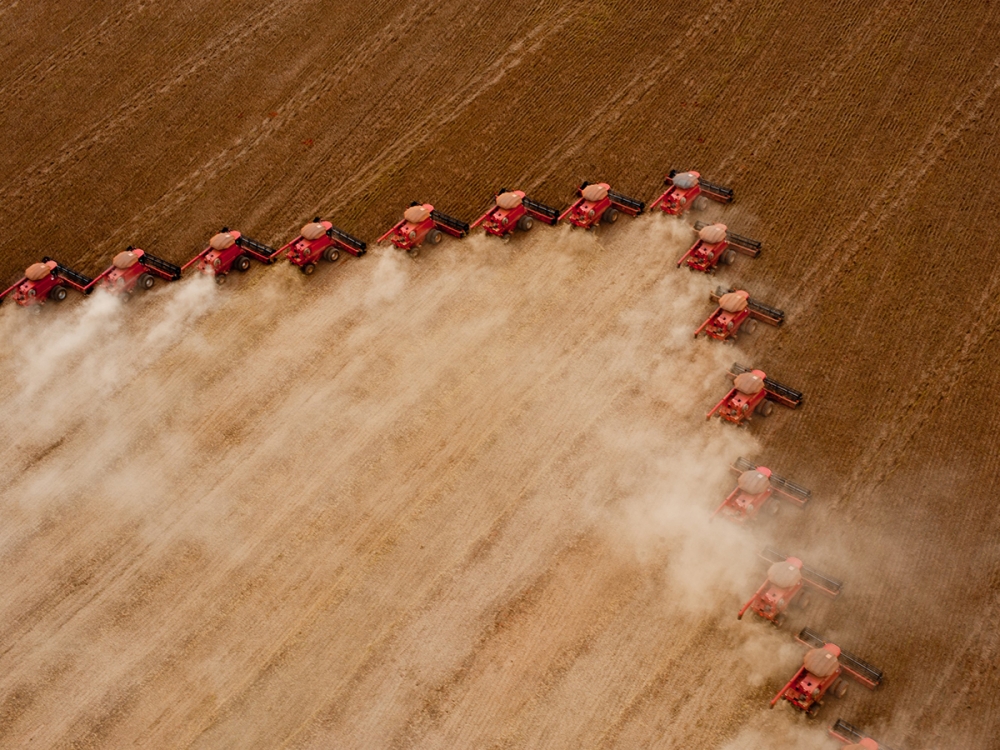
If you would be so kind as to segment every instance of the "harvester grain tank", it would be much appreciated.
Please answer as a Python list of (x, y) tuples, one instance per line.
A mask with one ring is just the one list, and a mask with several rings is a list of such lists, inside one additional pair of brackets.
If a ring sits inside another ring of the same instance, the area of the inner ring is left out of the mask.
[(733, 386), (705, 417), (709, 419), (716, 414), (724, 420), (738, 425), (748, 423), (754, 413), (765, 417), (769, 415), (775, 402), (794, 409), (803, 401), (803, 394), (768, 377), (763, 371), (745, 367), (735, 362), (727, 376), (734, 379)]
[(600, 224), (611, 224), (616, 222), (621, 212), (633, 217), (642, 213), (646, 207), (644, 203), (611, 190), (608, 184), (583, 182), (576, 192), (578, 197), (562, 214), (559, 219), (567, 219), (575, 226), (589, 230)]
[(0, 294), (0, 304), (9, 296), (19, 305), (27, 307), (42, 305), (47, 299), (57, 303), (65, 300), (68, 294), (68, 289), (73, 289), (87, 295), (91, 293), (97, 281), (66, 267), (48, 257), (44, 257), (41, 262), (35, 263), (27, 268), (22, 278)]
[(753, 299), (747, 291), (729, 288), (719, 287), (709, 295), (710, 301), (717, 304), (716, 309), (694, 333), (696, 338), (703, 333), (711, 338), (722, 341), (735, 341), (741, 330), (750, 335), (757, 329), (757, 320), (778, 327), (783, 325), (785, 315), (783, 311)]
[(377, 240), (379, 242), (389, 239), (396, 248), (405, 251), (412, 257), (419, 255), (419, 248), (425, 243), (432, 245), (440, 244), (444, 232), (460, 239), (468, 234), (470, 227), (467, 223), (436, 210), (433, 205), (414, 202), (404, 212), (403, 218)]
[(296, 266), (306, 275), (312, 274), (320, 260), (331, 263), (338, 261), (341, 251), (356, 257), (366, 254), (367, 244), (361, 240), (334, 226), (331, 222), (321, 220), (316, 216), (313, 221), (303, 226), (299, 236), (279, 249), (276, 256), (286, 254), (289, 261)]
[(680, 215), (689, 210), (701, 211), (707, 206), (707, 199), (726, 204), (732, 202), (734, 195), (733, 190), (703, 179), (698, 171), (679, 172), (672, 169), (663, 182), (668, 188), (651, 204), (650, 208), (658, 207), (667, 214)]
[(523, 232), (531, 229), (535, 220), (551, 225), (557, 224), (559, 220), (559, 210), (529, 199), (524, 192), (519, 190), (509, 191), (503, 188), (495, 194), (493, 205), (471, 225), (472, 229), (481, 224), (487, 233), (504, 238), (516, 229)]

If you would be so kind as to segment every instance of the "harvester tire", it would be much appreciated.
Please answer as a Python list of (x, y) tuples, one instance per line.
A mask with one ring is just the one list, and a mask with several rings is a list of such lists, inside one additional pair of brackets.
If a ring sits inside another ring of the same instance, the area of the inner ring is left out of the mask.
[(765, 399), (756, 407), (756, 412), (763, 417), (769, 417), (773, 410), (773, 404), (769, 401)]
[(692, 204), (691, 210), (698, 212), (704, 211), (707, 207), (708, 203), (708, 199), (706, 197), (699, 195)]
[(67, 296), (67, 291), (65, 287), (61, 286), (56, 286), (48, 294), (49, 299), (55, 302), (61, 302), (65, 300)]
[(517, 225), (517, 229), (521, 231), (526, 232), (530, 230), (533, 226), (533, 218), (529, 215), (525, 214), (518, 220)]
[(436, 228), (429, 231), (425, 237), (425, 241), (432, 245), (436, 245), (440, 243), (442, 238), (442, 232)]
[(743, 330), (748, 334), (752, 334), (756, 331), (757, 325), (757, 321), (753, 319), (749, 319), (743, 326)]
[(150, 290), (155, 284), (155, 278), (151, 275), (147, 273), (142, 273), (137, 280), (137, 286), (144, 290)]
[(837, 699), (843, 698), (847, 691), (848, 687), (847, 683), (841, 678), (834, 684), (832, 692)]
[(240, 255), (234, 260), (233, 265), (234, 268), (242, 273), (248, 271), (250, 267), (250, 259), (245, 255)]
[(306, 263), (301, 267), (301, 271), (303, 274), (308, 276), (313, 274), (317, 266), (313, 263)]
[(420, 250), (419, 246), (414, 246), (406, 251), (411, 258), (415, 258), (419, 256)]
[(777, 500), (773, 500), (768, 502), (767, 509), (768, 514), (772, 516), (776, 516), (779, 512), (781, 507)]
[(340, 256), (339, 251), (334, 248), (329, 248), (324, 251), (322, 257), (324, 261), (331, 263), (336, 262)]
[(811, 598), (808, 593), (803, 593), (796, 601), (796, 606), (801, 610), (807, 610), (811, 603)]
[(722, 262), (726, 265), (732, 265), (735, 260), (736, 254), (734, 249), (728, 249), (724, 254), (722, 258)]
[(222, 285), (226, 283), (227, 277), (225, 274), (219, 274), (215, 276), (215, 280), (218, 285)]
[(619, 215), (619, 211), (613, 207), (609, 207), (601, 217), (601, 223), (612, 224), (616, 222)]

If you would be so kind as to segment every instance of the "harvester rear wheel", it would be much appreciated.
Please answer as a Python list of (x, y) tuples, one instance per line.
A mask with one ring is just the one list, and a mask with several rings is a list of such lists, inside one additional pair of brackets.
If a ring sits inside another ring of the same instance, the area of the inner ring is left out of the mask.
[(49, 292), (48, 297), (55, 302), (61, 302), (65, 300), (67, 296), (67, 291), (65, 287), (61, 286), (56, 286)]
[(137, 280), (137, 286), (144, 290), (150, 290), (155, 284), (155, 278), (151, 275), (147, 273), (142, 273)]
[(722, 258), (722, 262), (726, 265), (731, 265), (734, 263), (736, 255), (735, 250), (729, 248), (724, 254)]
[(436, 228), (431, 230), (430, 230), (426, 236), (425, 241), (432, 245), (436, 245), (440, 243), (442, 238), (442, 232)]
[(240, 255), (235, 259), (233, 263), (233, 267), (237, 270), (241, 272), (246, 272), (250, 267), (250, 259), (245, 255)]
[(746, 321), (742, 328), (748, 334), (752, 334), (756, 331), (757, 325), (757, 321), (752, 319)]
[(406, 251), (411, 258), (415, 258), (419, 256), (420, 250), (419, 246), (414, 246)]
[(619, 215), (619, 211), (613, 207), (609, 207), (604, 213), (601, 218), (601, 223), (612, 224), (616, 222)]
[(517, 225), (517, 229), (525, 232), (530, 230), (533, 226), (533, 218), (529, 215), (525, 214), (518, 220)]
[(225, 283), (228, 277), (224, 274), (219, 274), (215, 276), (215, 280), (218, 285), (226, 284)]
[(334, 248), (329, 248), (324, 251), (322, 257), (324, 261), (331, 263), (336, 262), (340, 256), (339, 251)]
[(770, 401), (766, 400), (761, 401), (755, 410), (757, 414), (761, 415), (763, 417), (767, 417), (771, 415), (773, 409), (773, 405)]
[(314, 263), (305, 263), (301, 268), (301, 272), (306, 275), (311, 275), (315, 272), (316, 267)]

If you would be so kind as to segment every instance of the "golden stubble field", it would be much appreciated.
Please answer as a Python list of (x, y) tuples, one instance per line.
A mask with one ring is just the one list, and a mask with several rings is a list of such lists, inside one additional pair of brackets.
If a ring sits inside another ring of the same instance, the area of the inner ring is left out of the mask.
[[(382, 248), (306, 279), (286, 265), (253, 271), (221, 290), (191, 278), (125, 308), (95, 296), (30, 319), (12, 306), (0, 308), (3, 471), (0, 498), (0, 743), (5, 746), (516, 747), (836, 747), (822, 732), (839, 715), (900, 749), (995, 747), (998, 692), (996, 462), (997, 273), (993, 265), (999, 22), (994, 6), (710, 3), (670, 9), (621, 3), (288, 3), (98, 3), (58, 10), (18, 2), (2, 8), (0, 251), (9, 281), (41, 254), (95, 274), (127, 243), (179, 262), (193, 255), (222, 223), (278, 244), (316, 213), (371, 241), (415, 198), (471, 220), (501, 184), (563, 206), (579, 179), (598, 179), (650, 201), (668, 168), (694, 168), (737, 189), (737, 202), (720, 214), (732, 229), (764, 240), (765, 252), (719, 274), (789, 312), (784, 330), (763, 330), (733, 349), (690, 340), (715, 281), (672, 268), (691, 236), (665, 217), (641, 217), (591, 235), (542, 227), (507, 244), (473, 236), (410, 260)], [(768, 542), (847, 582), (841, 601), (809, 611), (807, 623), (887, 671), (886, 685), (873, 695), (856, 687), (813, 722), (765, 706), (801, 653), (788, 634), (733, 617), (760, 577), (753, 554)], [(738, 454), (760, 459), (815, 491), (815, 502), (748, 533), (706, 521)], [(703, 422), (731, 361), (751, 362), (806, 393), (806, 405), (742, 432)]]

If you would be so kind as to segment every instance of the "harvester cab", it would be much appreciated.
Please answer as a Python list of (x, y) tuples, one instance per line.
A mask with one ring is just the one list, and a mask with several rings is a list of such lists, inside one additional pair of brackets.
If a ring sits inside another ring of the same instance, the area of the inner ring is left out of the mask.
[(784, 323), (784, 312), (755, 300), (744, 290), (719, 287), (708, 296), (710, 301), (717, 304), (717, 308), (701, 326), (693, 333), (696, 338), (703, 333), (711, 338), (722, 341), (735, 341), (741, 329), (748, 334), (752, 334), (757, 328), (757, 320), (779, 328)]
[(245, 272), (250, 268), (250, 257), (264, 264), (270, 264), (279, 259), (280, 253), (275, 249), (244, 236), (239, 231), (230, 231), (226, 226), (212, 237), (207, 247), (182, 267), (182, 271), (197, 263), (200, 272), (214, 276), (217, 283), (224, 283), (229, 272), (234, 268), (238, 271)]
[(785, 555), (770, 548), (765, 548), (760, 556), (769, 563), (766, 579), (753, 596), (740, 610), (737, 616), (740, 620), (748, 609), (779, 628), (785, 620), (787, 610), (792, 606), (804, 611), (811, 603), (810, 591), (815, 591), (834, 599), (838, 597), (843, 586), (842, 582), (819, 573), (805, 566), (799, 558)]
[(737, 485), (727, 496), (713, 514), (712, 519), (719, 515), (729, 520), (740, 524), (752, 522), (765, 507), (771, 515), (776, 515), (780, 506), (772, 500), (777, 499), (784, 500), (803, 509), (811, 498), (811, 491), (772, 472), (769, 468), (756, 465), (740, 456), (730, 468), (738, 476)]
[(678, 267), (684, 264), (691, 270), (715, 274), (720, 264), (731, 265), (734, 261), (737, 252), (756, 258), (761, 252), (761, 242), (728, 231), (727, 225), (721, 223), (707, 224), (696, 222), (695, 229), (699, 238), (677, 262)]
[(303, 226), (299, 236), (278, 250), (277, 254), (287, 253), (289, 261), (300, 268), (303, 274), (310, 275), (315, 271), (317, 263), (321, 260), (331, 263), (338, 261), (341, 250), (357, 258), (366, 253), (367, 246), (365, 242), (333, 226), (331, 222), (321, 220), (316, 216), (313, 221)]
[(801, 643), (810, 647), (803, 660), (802, 666), (769, 703), (772, 708), (782, 699), (811, 716), (816, 716), (827, 692), (840, 699), (846, 693), (847, 683), (844, 678), (848, 676), (869, 689), (875, 689), (883, 679), (882, 671), (843, 650), (835, 644), (829, 643), (815, 632), (805, 627), (796, 638)]
[(515, 230), (530, 231), (535, 220), (554, 226), (559, 220), (559, 210), (529, 199), (522, 190), (511, 191), (501, 188), (495, 195), (493, 205), (471, 225), (472, 229), (481, 224), (487, 233), (503, 238)]
[(841, 719), (838, 719), (830, 730), (829, 734), (847, 745), (842, 750), (892, 750), (888, 746), (877, 741), (857, 728)]
[(180, 267), (156, 257), (141, 249), (130, 246), (115, 256), (110, 267), (97, 277), (101, 288), (114, 295), (122, 295), (125, 300), (137, 289), (150, 290), (158, 277), (166, 281), (175, 281), (181, 278), (182, 271)]
[(635, 218), (645, 210), (645, 203), (611, 190), (609, 184), (584, 182), (576, 191), (578, 198), (559, 216), (560, 220), (568, 218), (572, 225), (590, 230), (599, 224), (613, 224), (622, 212)]
[(470, 227), (467, 223), (436, 210), (433, 205), (414, 202), (405, 211), (402, 219), (376, 241), (381, 243), (388, 238), (397, 249), (404, 250), (412, 257), (416, 257), (422, 244), (427, 243), (433, 245), (439, 244), (444, 232), (460, 239), (468, 234)]
[(41, 262), (33, 264), (26, 269), (24, 276), (9, 288), (0, 293), (0, 303), (10, 295), (19, 306), (31, 306), (42, 305), (47, 299), (58, 303), (66, 299), (69, 287), (86, 295), (90, 294), (97, 281), (70, 269), (45, 256)]
[(794, 409), (803, 401), (803, 394), (770, 378), (761, 370), (752, 370), (734, 362), (732, 370), (726, 375), (734, 380), (733, 387), (713, 408), (706, 416), (707, 420), (717, 414), (726, 421), (736, 424), (745, 424), (749, 422), (752, 414), (756, 413), (764, 417), (770, 415), (775, 402)]
[(672, 215), (680, 215), (689, 210), (702, 211), (707, 205), (707, 198), (723, 204), (730, 203), (734, 197), (733, 190), (703, 179), (698, 171), (678, 172), (672, 169), (663, 182), (668, 188), (651, 204), (651, 208), (659, 207), (666, 213)]

